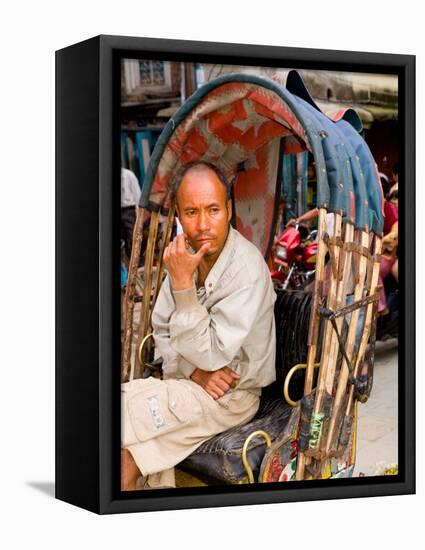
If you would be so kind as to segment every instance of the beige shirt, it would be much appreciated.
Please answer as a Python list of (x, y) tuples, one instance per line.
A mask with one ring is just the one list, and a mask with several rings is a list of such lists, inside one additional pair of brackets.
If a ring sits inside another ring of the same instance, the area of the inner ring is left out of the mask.
[(164, 378), (189, 378), (197, 367), (206, 371), (214, 371), (226, 366), (241, 374), (236, 388), (250, 390), (259, 395), (261, 388), (275, 381), (275, 348), (276, 344), (274, 314), (274, 304), (276, 297), (267, 265), (258, 249), (234, 229), (230, 228), (229, 234), (222, 252), (206, 278), (205, 285), (197, 290), (194, 282), (192, 288), (175, 292), (171, 289), (169, 277), (165, 278), (152, 315), (152, 320), (157, 356), (162, 356)]

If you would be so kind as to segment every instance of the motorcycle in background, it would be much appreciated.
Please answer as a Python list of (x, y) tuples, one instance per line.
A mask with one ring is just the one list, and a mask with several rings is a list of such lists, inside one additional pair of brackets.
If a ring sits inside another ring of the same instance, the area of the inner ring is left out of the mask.
[(296, 224), (293, 226), (288, 226), (276, 240), (272, 250), (272, 266), (271, 275), (275, 288), (298, 290), (303, 289), (314, 280), (316, 260), (318, 247), (316, 230), (311, 231), (305, 224)]

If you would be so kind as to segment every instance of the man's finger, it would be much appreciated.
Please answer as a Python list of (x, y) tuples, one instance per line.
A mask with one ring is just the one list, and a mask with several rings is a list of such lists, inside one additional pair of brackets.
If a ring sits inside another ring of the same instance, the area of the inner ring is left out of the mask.
[(239, 374), (231, 369), (232, 368), (227, 367), (223, 367), (223, 372), (231, 376), (235, 379), (239, 379), (240, 378), (240, 374)]
[(211, 245), (211, 243), (209, 242), (207, 242), (203, 244), (194, 256), (194, 258), (200, 261), (204, 255), (209, 249)]
[(186, 251), (185, 240), (183, 235), (181, 234), (177, 236), (175, 240), (176, 242), (176, 251), (179, 253), (183, 253)]
[(169, 253), (169, 247), (167, 246), (164, 251), (163, 256), (163, 260), (166, 265), (167, 265), (168, 261)]
[(214, 393), (219, 397), (220, 397), (224, 396), (225, 392), (215, 383), (210, 383), (209, 386)]
[(226, 393), (230, 388), (230, 384), (225, 381), (224, 378), (216, 378), (215, 383), (220, 389)]
[(217, 400), (219, 397), (215, 392), (208, 388), (205, 388), (205, 390), (213, 399)]
[(230, 381), (228, 383), (231, 388), (235, 388), (237, 384), (237, 380), (232, 377), (230, 377)]
[(220, 375), (221, 379), (225, 381), (228, 385), (234, 384), (235, 380), (229, 373), (222, 371), (221, 370)]
[(186, 249), (188, 249), (190, 245), (189, 242), (188, 237), (186, 233), (182, 233), (182, 234), (184, 241)]

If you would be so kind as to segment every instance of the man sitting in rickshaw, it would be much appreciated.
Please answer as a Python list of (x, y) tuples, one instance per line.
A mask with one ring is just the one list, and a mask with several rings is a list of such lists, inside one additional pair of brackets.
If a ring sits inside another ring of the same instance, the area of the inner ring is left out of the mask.
[(258, 411), (261, 389), (275, 381), (275, 344), (274, 303), (276, 298), (268, 268), (259, 250), (230, 225), (232, 210), (229, 182), (213, 164), (197, 162), (185, 166), (175, 186), (176, 209), (184, 233), (177, 236), (165, 250), (163, 258), (168, 274), (163, 283), (151, 317), (157, 356), (163, 357), (163, 380), (155, 378), (139, 379), (123, 385), (122, 416), (121, 490), (175, 486), (173, 467), (188, 456), (207, 439), (230, 428), (250, 421)]

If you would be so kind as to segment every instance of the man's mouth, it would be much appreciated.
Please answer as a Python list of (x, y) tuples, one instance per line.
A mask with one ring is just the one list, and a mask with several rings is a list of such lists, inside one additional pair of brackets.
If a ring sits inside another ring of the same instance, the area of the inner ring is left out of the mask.
[(212, 237), (204, 237), (197, 239), (198, 242), (202, 242), (202, 243), (206, 242), (210, 242), (215, 239)]

